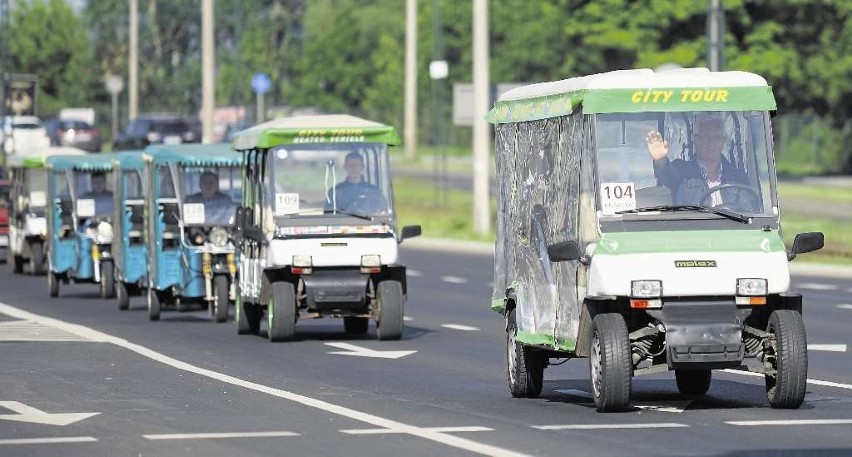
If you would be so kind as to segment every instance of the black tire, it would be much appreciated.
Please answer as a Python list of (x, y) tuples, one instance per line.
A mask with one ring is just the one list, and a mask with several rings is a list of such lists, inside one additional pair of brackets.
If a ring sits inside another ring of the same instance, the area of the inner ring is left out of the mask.
[(100, 294), (103, 299), (115, 298), (116, 292), (114, 265), (113, 260), (105, 260), (101, 262)]
[(379, 283), (377, 294), (378, 302), (378, 309), (376, 315), (376, 331), (378, 340), (399, 340), (402, 335), (404, 324), (404, 300), (401, 281), (386, 280)]
[(268, 338), (270, 342), (275, 342), (291, 340), (295, 334), (296, 316), (296, 304), (294, 287), (292, 283), (281, 281), (271, 283), (272, 291), (271, 299), (267, 310), (268, 332)]
[(773, 408), (792, 409), (799, 408), (803, 402), (806, 389), (808, 365), (806, 335), (804, 323), (800, 313), (793, 310), (776, 310), (770, 316), (767, 328), (769, 335), (770, 343), (766, 352), (765, 366), (775, 372), (766, 374), (765, 378), (767, 395), (770, 404)]
[(127, 286), (123, 281), (116, 281), (116, 287), (115, 285), (116, 292), (116, 296), (119, 310), (129, 310), (129, 294)]
[(237, 324), (237, 331), (239, 335), (250, 334), (256, 335), (259, 333), (260, 323), (262, 316), (262, 311), (257, 304), (245, 303), (239, 296), (235, 308), (235, 320)]
[(691, 370), (680, 369), (682, 370), (675, 370), (676, 383), (679, 391), (682, 395), (691, 396), (702, 396), (707, 392), (710, 386), (712, 378), (711, 370), (707, 369)]
[(150, 321), (157, 321), (160, 319), (161, 309), (161, 301), (158, 293), (154, 288), (149, 288), (147, 292), (147, 296), (148, 316)]
[(37, 242), (32, 242), (30, 249), (30, 258), (29, 260), (31, 273), (35, 275), (42, 275), (45, 273), (44, 262), (44, 256), (43, 245), (41, 241)]
[(50, 297), (57, 297), (59, 294), (59, 280), (55, 272), (49, 271), (47, 274), (47, 278), (49, 293)]
[(350, 316), (343, 316), (344, 326), (344, 331), (348, 334), (363, 334), (367, 333), (369, 324), (369, 318), (364, 317)]
[(22, 274), (24, 269), (24, 260), (21, 256), (17, 255), (13, 255), (13, 273), (16, 274)]
[(599, 412), (619, 411), (629, 407), (632, 376), (632, 363), (628, 332), (624, 319), (620, 314), (612, 313), (606, 313), (595, 316), (593, 323), (590, 350), (590, 368), (593, 398), (596, 407)]
[(506, 367), (511, 395), (516, 398), (537, 398), (541, 393), (543, 385), (543, 372), (546, 364), (544, 358), (532, 348), (516, 341), (517, 330), (516, 317), (516, 310), (512, 309), (507, 316), (506, 355)]
[(216, 275), (213, 279), (213, 283), (215, 295), (215, 300), (213, 304), (213, 315), (215, 322), (219, 323), (227, 321), (229, 309), (229, 297), (230, 289), (229, 278), (224, 275)]

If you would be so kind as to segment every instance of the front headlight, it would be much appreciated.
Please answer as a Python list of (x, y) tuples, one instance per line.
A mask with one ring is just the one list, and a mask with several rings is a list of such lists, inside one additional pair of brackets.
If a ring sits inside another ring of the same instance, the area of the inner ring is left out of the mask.
[(361, 267), (381, 267), (381, 255), (361, 255)]
[(94, 227), (90, 226), (86, 228), (85, 232), (87, 236), (88, 237), (93, 239), (97, 237), (97, 229)]
[(312, 257), (308, 255), (294, 255), (292, 258), (292, 266), (296, 267), (305, 268), (312, 268)]
[(111, 243), (113, 239), (113, 229), (110, 223), (103, 221), (101, 221), (97, 226), (96, 232), (97, 236), (97, 241), (102, 244)]
[(768, 286), (767, 279), (759, 278), (737, 278), (737, 295), (742, 296), (761, 296), (767, 294)]
[(631, 297), (636, 298), (657, 298), (662, 296), (662, 281), (658, 280), (635, 280), (631, 282)]
[(209, 240), (211, 244), (217, 247), (224, 247), (227, 243), (229, 239), (229, 235), (226, 229), (220, 227), (216, 227), (210, 230), (209, 236)]

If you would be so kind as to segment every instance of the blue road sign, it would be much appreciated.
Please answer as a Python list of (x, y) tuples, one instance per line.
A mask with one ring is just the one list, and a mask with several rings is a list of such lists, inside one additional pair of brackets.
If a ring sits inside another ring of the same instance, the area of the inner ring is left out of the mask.
[(271, 81), (269, 76), (265, 73), (261, 72), (256, 72), (253, 76), (251, 80), (251, 87), (254, 92), (258, 94), (263, 94), (267, 92), (271, 89)]

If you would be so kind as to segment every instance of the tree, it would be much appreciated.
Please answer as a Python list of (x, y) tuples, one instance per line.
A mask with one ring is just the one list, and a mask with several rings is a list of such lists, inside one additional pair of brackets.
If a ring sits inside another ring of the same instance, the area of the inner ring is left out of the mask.
[(34, 0), (29, 2), (16, 2), (12, 12), (10, 31), (10, 52), (12, 67), (16, 72), (36, 74), (39, 78), (38, 101), (39, 115), (53, 115), (66, 106), (90, 106), (90, 95), (98, 83), (88, 36), (84, 25), (75, 15), (68, 4), (62, 0)]

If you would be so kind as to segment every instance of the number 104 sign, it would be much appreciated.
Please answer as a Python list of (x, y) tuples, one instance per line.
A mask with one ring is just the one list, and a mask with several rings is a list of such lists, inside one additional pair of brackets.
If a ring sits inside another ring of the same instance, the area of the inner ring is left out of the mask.
[(636, 205), (635, 188), (634, 183), (630, 182), (624, 183), (602, 183), (600, 192), (601, 194), (602, 212), (605, 214), (614, 214), (619, 211), (635, 209)]

